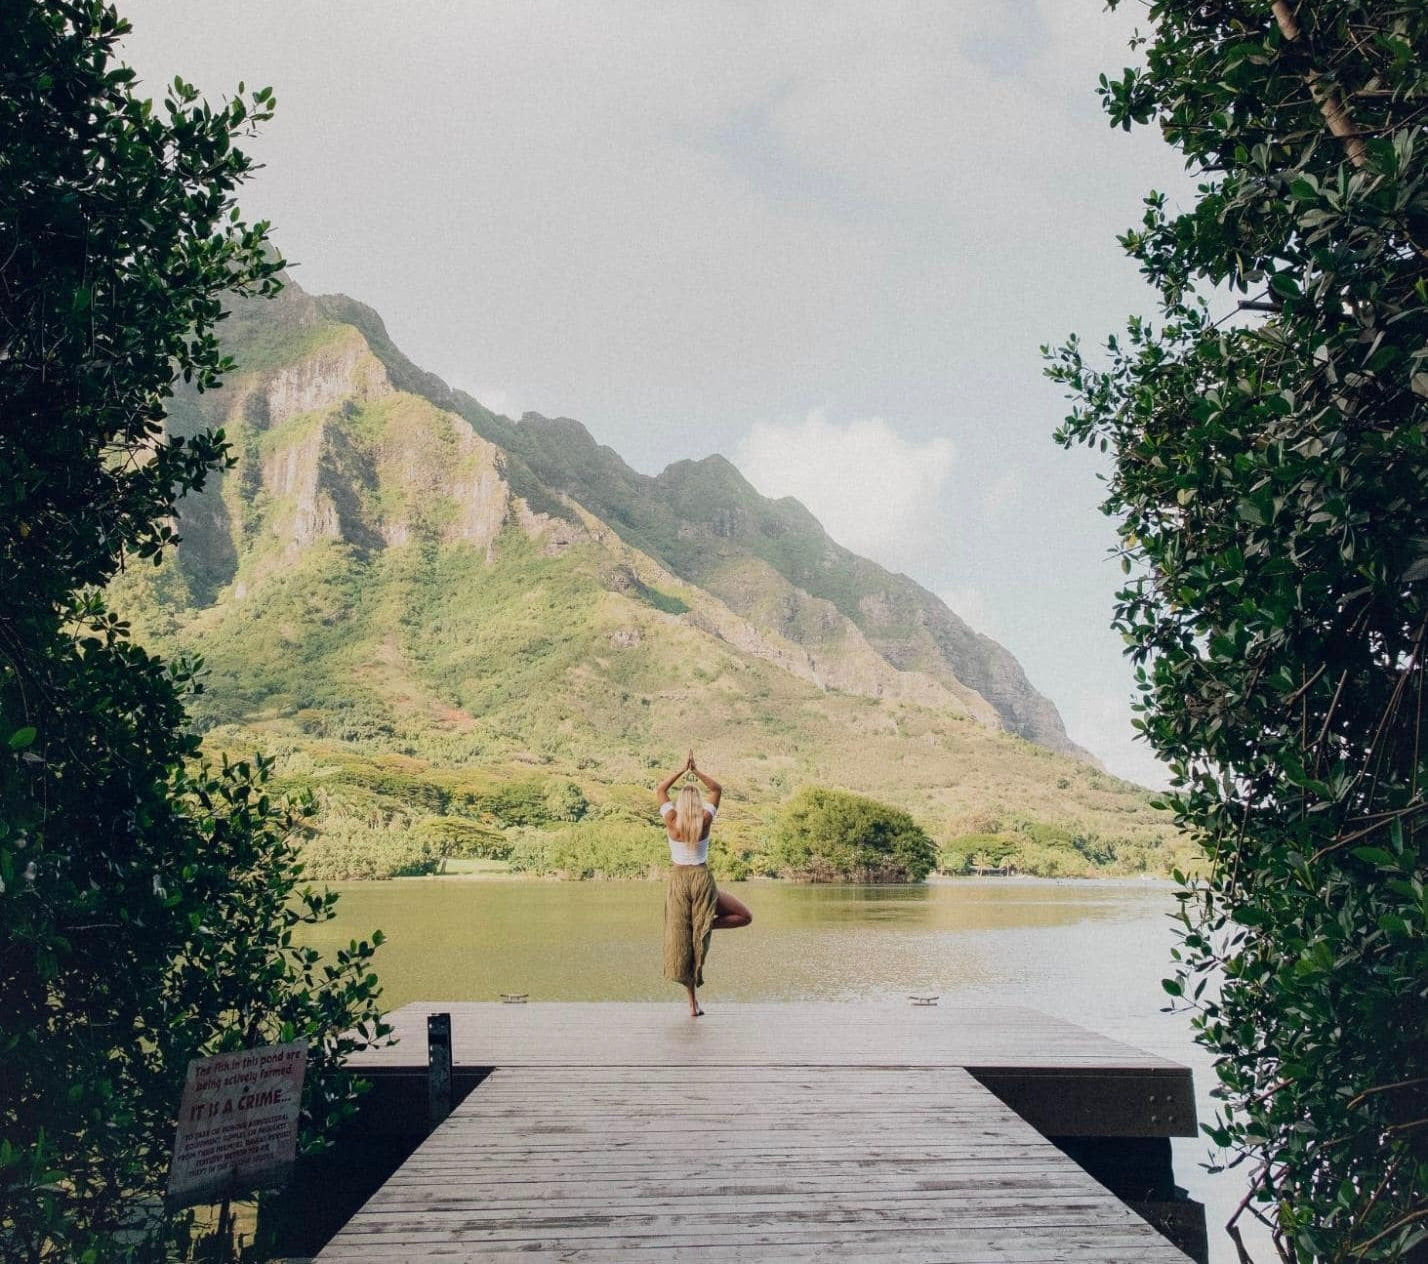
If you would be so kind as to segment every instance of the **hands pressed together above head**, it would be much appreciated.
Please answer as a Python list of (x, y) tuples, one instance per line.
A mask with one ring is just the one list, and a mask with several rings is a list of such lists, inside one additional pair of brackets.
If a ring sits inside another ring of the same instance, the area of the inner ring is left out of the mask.
[(683, 764), (666, 778), (658, 787), (658, 796), (663, 802), (674, 783), (687, 774), (697, 779), (713, 795), (713, 803), (717, 806), (721, 787), (715, 779), (700, 770), (697, 765), (694, 752), (691, 747)]

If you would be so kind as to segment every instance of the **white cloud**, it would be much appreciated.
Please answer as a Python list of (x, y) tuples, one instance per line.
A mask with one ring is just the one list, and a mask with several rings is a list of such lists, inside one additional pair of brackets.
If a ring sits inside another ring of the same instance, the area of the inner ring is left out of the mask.
[(469, 393), (488, 409), (502, 416), (513, 419), (519, 419), (527, 409), (527, 405), (513, 392), (497, 387), (474, 386), (469, 389)]
[(829, 421), (820, 409), (793, 423), (758, 423), (737, 445), (734, 460), (744, 474), (765, 496), (795, 496), (820, 520), (833, 538), (850, 549), (900, 570), (925, 560), (936, 538), (948, 530), (941, 495), (956, 458), (951, 441), (938, 437), (921, 443), (903, 438), (885, 419), (874, 417), (839, 423)]

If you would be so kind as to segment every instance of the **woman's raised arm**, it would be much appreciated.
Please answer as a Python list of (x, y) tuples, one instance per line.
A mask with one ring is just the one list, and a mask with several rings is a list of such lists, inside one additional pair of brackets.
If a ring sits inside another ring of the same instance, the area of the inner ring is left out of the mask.
[(715, 779), (699, 770), (694, 763), (692, 750), (689, 759), (688, 768), (703, 784), (709, 792), (709, 802), (711, 807), (718, 808), (722, 792), (722, 786)]
[(658, 786), (656, 792), (657, 802), (660, 806), (669, 801), (669, 789), (684, 773), (693, 769), (693, 753), (691, 749), (685, 763), (675, 771)]

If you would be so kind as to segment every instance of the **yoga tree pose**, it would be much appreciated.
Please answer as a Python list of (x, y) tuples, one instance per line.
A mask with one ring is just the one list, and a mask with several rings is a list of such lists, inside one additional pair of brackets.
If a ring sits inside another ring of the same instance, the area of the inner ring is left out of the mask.
[[(740, 900), (718, 890), (707, 865), (708, 839), (722, 794), (722, 785), (697, 768), (692, 749), (684, 765), (669, 776), (657, 789), (658, 808), (664, 819), (671, 858), (671, 867), (665, 907), (664, 977), (686, 986), (691, 1016), (702, 1016), (696, 989), (703, 985), (703, 966), (712, 930), (745, 927), (752, 922), (752, 913)], [(679, 789), (677, 799), (671, 802), (668, 791), (686, 773), (693, 778)], [(700, 793), (700, 782), (710, 794), (707, 804)]]

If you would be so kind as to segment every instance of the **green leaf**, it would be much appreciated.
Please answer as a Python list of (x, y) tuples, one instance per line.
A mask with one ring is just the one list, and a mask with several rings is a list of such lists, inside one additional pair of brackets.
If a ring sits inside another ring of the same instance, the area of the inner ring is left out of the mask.
[(36, 740), (37, 730), (34, 726), (25, 726), (12, 733), (8, 741), (9, 748), (13, 751), (19, 751), (27, 748)]
[(1362, 846), (1352, 849), (1351, 854), (1359, 859), (1382, 868), (1397, 869), (1397, 859), (1393, 854), (1381, 848), (1370, 846)]

